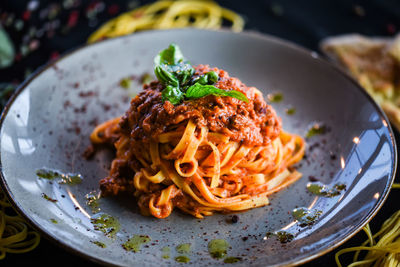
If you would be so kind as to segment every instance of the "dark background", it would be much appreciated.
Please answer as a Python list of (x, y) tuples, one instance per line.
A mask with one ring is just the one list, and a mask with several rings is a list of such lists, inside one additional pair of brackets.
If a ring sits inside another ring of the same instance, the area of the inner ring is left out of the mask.
[[(89, 35), (104, 22), (121, 13), (152, 1), (140, 1), (136, 0), (120, 1), (94, 1), (74, 0), (52, 1), (36, 1), (9, 0), (0, 2), (0, 22), (12, 39), (16, 52), (14, 62), (11, 66), (0, 70), (0, 96), (3, 95), (3, 104), (6, 97), (3, 90), (15, 87), (37, 68), (67, 51), (85, 43)], [(274, 1), (237, 1), (219, 0), (219, 4), (232, 10), (243, 16), (246, 22), (245, 29), (259, 31), (286, 39), (316, 51), (320, 40), (328, 36), (349, 33), (358, 33), (370, 36), (394, 36), (400, 27), (400, 4), (397, 0), (383, 1), (376, 0), (368, 1), (350, 1), (346, 0), (332, 1), (309, 0), (305, 1), (278, 0)], [(90, 266), (95, 265), (58, 247), (43, 237), (40, 246), (33, 251), (25, 254), (7, 254), (6, 259), (1, 261), (0, 266), (25, 266), (29, 265), (52, 266)], [(384, 221), (398, 209), (397, 205), (400, 194), (400, 190), (393, 190), (383, 207), (371, 222), (372, 231), (376, 232)], [(302, 266), (335, 266), (334, 255), (338, 249)], [(366, 239), (365, 233), (361, 232), (339, 248), (356, 246)], [(341, 257), (342, 261), (346, 265), (352, 262), (350, 254)], [(400, 138), (399, 134), (395, 132), (396, 142)], [(395, 181), (400, 182), (398, 174)]]

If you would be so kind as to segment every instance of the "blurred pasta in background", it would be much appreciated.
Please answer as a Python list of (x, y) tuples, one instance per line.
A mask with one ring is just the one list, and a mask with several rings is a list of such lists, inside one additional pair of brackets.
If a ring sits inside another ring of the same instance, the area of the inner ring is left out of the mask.
[(88, 38), (89, 43), (101, 40), (107, 38), (111, 38), (120, 36), (143, 30), (158, 29), (165, 29), (191, 27), (210, 29), (219, 29), (227, 24), (234, 31), (242, 31), (244, 26), (244, 21), (241, 16), (230, 10), (222, 7), (213, 1), (201, 0), (184, 0), (168, 1), (162, 0), (151, 4), (143, 6), (122, 14), (104, 24)]

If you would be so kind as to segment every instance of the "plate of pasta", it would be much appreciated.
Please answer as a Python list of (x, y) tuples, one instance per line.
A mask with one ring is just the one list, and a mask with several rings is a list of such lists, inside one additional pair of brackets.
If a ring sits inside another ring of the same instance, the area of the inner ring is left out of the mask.
[(2, 184), (13, 204), (43, 235), (63, 247), (88, 259), (105, 265), (128, 266), (139, 263), (148, 266), (174, 266), (178, 263), (190, 263), (203, 266), (234, 263), (239, 266), (258, 265), (284, 266), (304, 263), (340, 245), (356, 233), (374, 216), (385, 200), (393, 180), (396, 164), (396, 150), (392, 130), (384, 113), (356, 83), (312, 52), (273, 37), (255, 33), (182, 29), (144, 32), (88, 45), (67, 54), (39, 70), (26, 81), (10, 101), (1, 117), (1, 174)]

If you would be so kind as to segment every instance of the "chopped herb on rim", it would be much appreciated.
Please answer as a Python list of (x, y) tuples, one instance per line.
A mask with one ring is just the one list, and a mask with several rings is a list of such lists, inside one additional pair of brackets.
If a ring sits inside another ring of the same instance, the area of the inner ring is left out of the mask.
[(119, 84), (122, 88), (127, 89), (129, 89), (131, 86), (132, 81), (131, 78), (127, 77), (129, 78), (124, 78), (120, 80)]
[(292, 107), (291, 108), (287, 108), (286, 110), (286, 114), (289, 115), (294, 115), (296, 113), (296, 109)]
[(283, 99), (283, 94), (281, 93), (275, 93), (271, 94), (268, 94), (267, 96), (268, 100), (272, 103), (278, 103), (282, 101)]
[(47, 195), (48, 194), (42, 193), (42, 197), (47, 200), (54, 203), (58, 202), (58, 200), (52, 198)]
[(324, 125), (318, 124), (320, 123), (315, 123), (308, 131), (306, 135), (306, 138), (314, 137), (313, 136), (322, 134), (326, 133), (327, 129), (328, 128)]

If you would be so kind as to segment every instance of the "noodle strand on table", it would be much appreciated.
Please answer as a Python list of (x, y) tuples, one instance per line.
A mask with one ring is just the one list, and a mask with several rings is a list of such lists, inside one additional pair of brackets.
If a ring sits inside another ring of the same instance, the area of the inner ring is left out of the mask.
[[(340, 267), (342, 266), (339, 259), (340, 255), (350, 252), (355, 252), (352, 264), (348, 265), (348, 267), (359, 266), (382, 266), (395, 267), (400, 266), (400, 210), (393, 214), (390, 218), (385, 221), (378, 232), (373, 235), (368, 224), (362, 229), (367, 235), (368, 239), (359, 246), (355, 247), (345, 248), (336, 253), (335, 258), (337, 265)], [(364, 259), (358, 259), (362, 250), (367, 252)]]
[(25, 221), (21, 216), (17, 215), (10, 215), (7, 213), (7, 209), (12, 209), (11, 205), (7, 199), (6, 195), (0, 190), (0, 260), (5, 258), (6, 253), (23, 253), (28, 252), (32, 250), (37, 247), (40, 241), (40, 236), (37, 232), (28, 230), (28, 227)]

